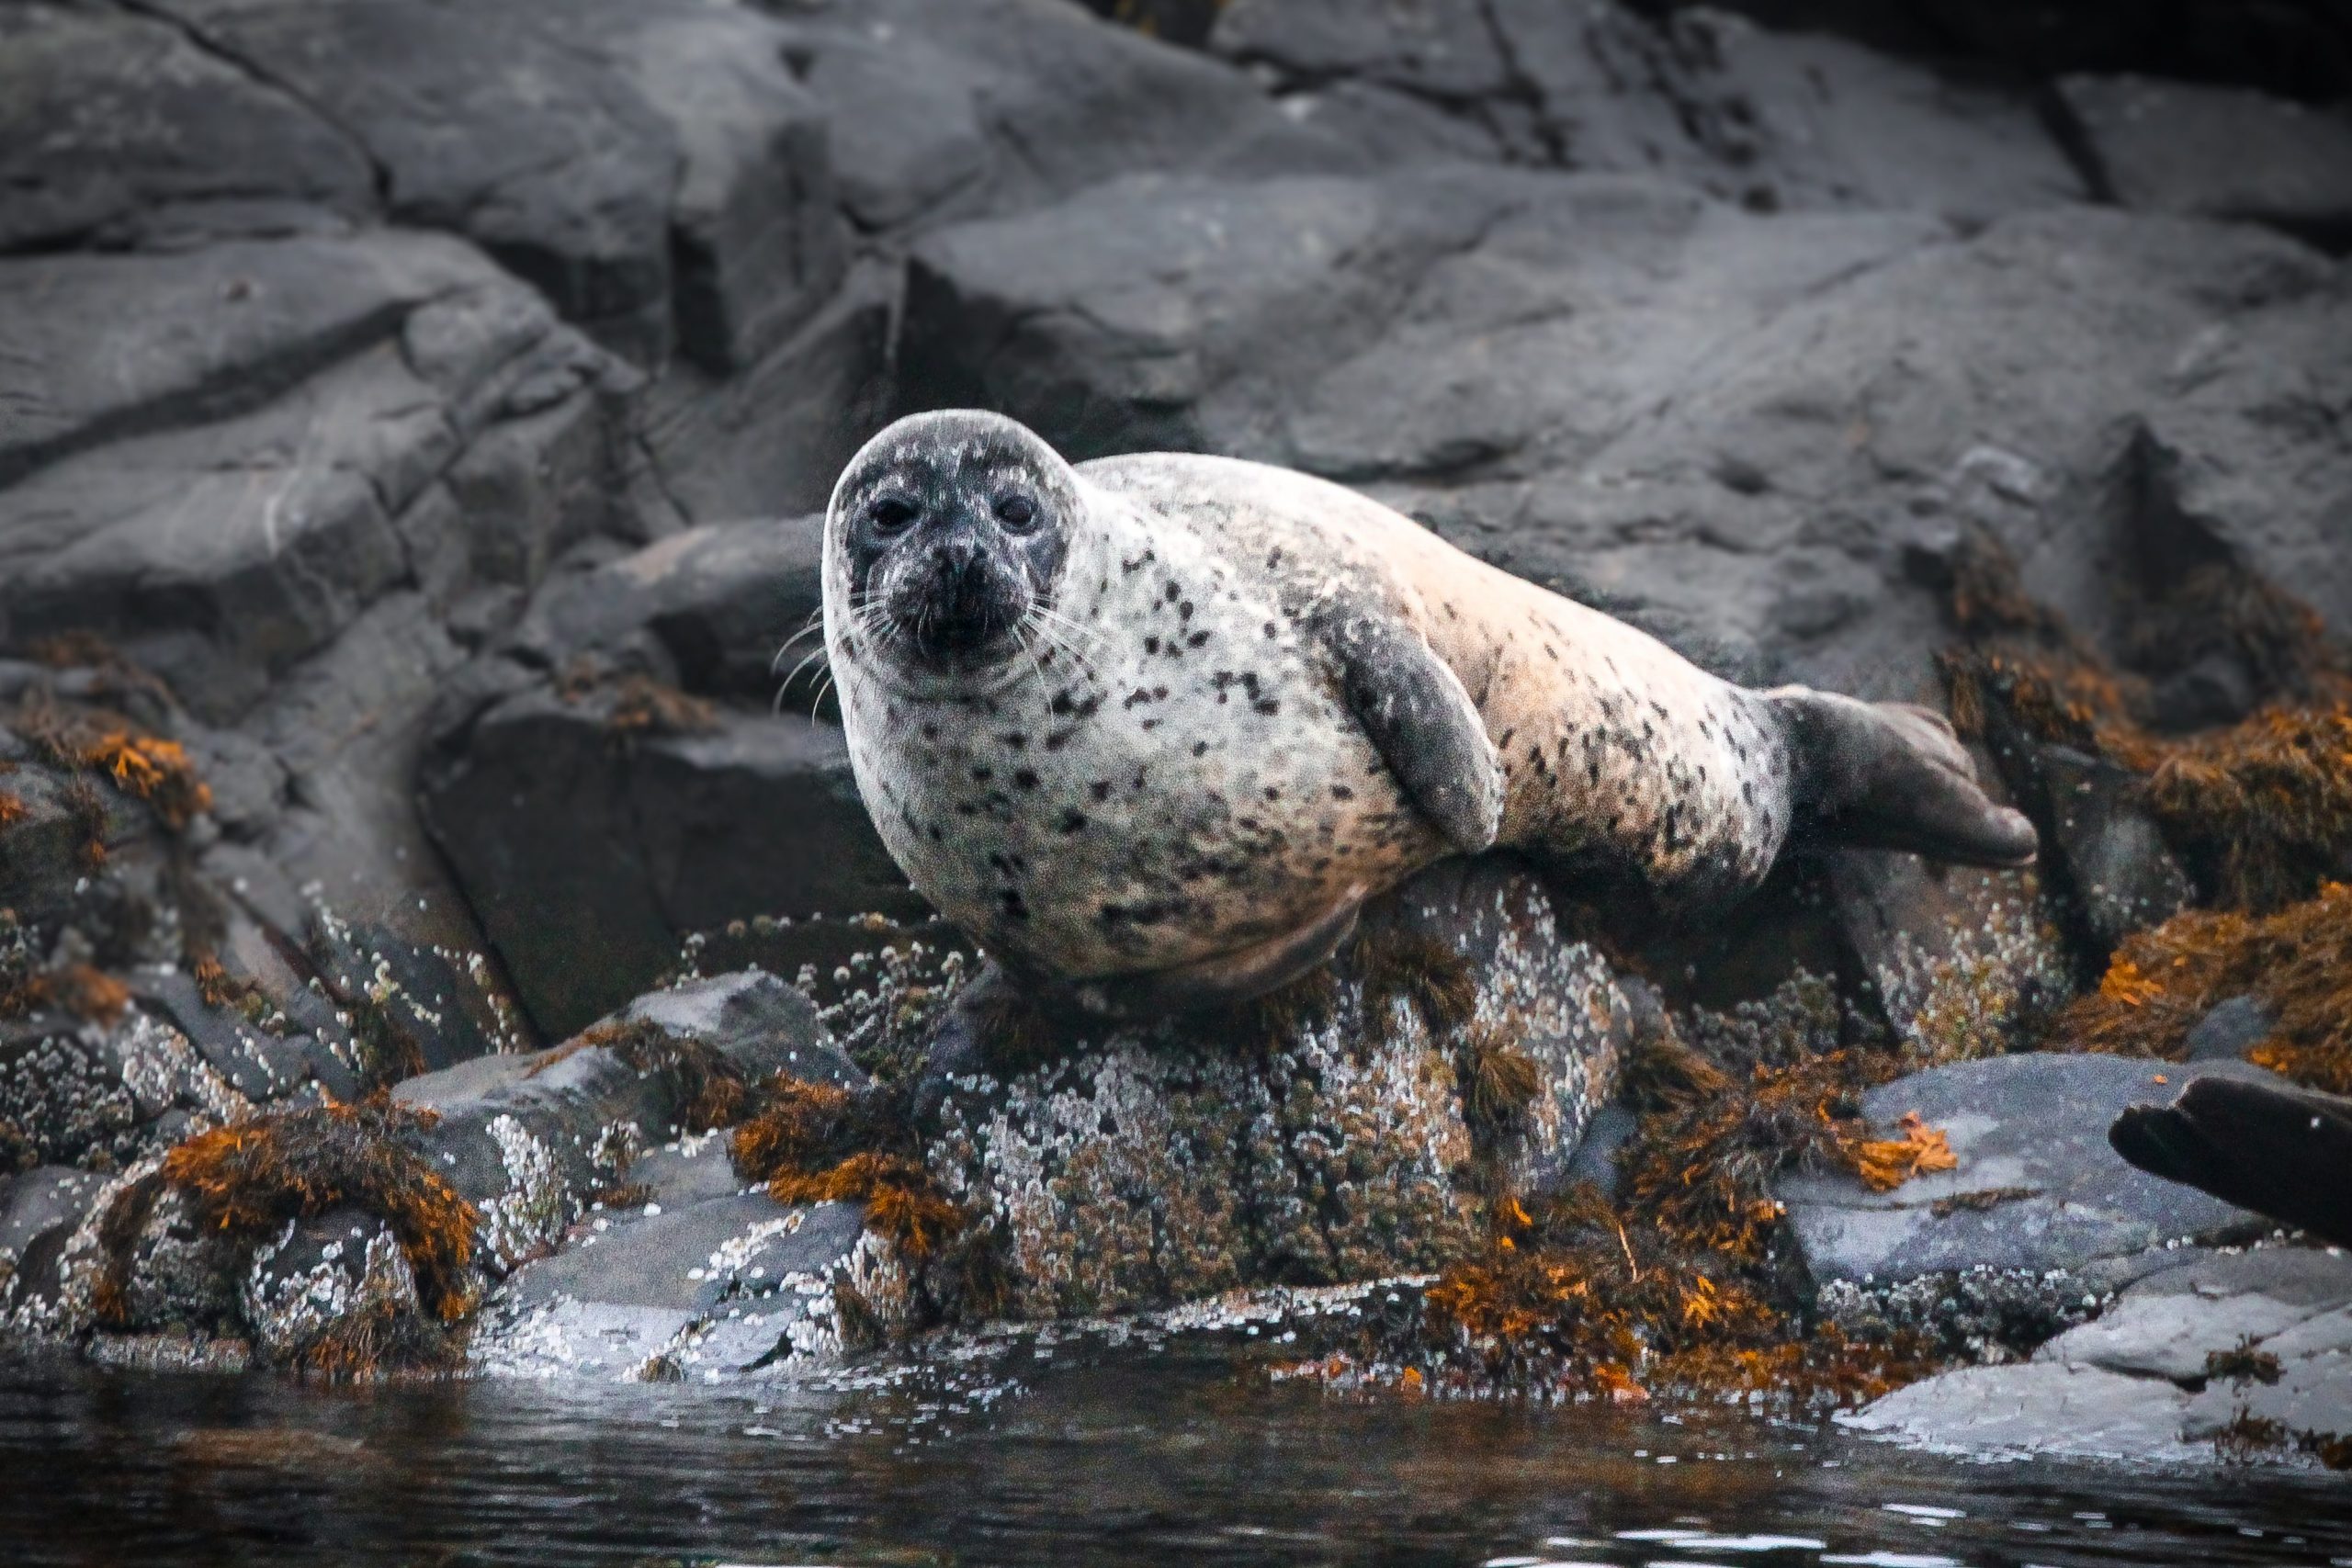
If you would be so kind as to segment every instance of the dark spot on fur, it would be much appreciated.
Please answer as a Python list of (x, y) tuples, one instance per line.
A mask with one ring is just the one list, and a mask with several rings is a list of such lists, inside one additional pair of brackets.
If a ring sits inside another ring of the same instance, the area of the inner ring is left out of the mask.
[(1113, 788), (1110, 781), (1097, 780), (1090, 784), (1090, 792), (1097, 802), (1106, 801)]
[(1089, 818), (1082, 813), (1073, 808), (1066, 811), (1058, 823), (1059, 830), (1066, 835), (1073, 835), (1081, 831), (1087, 827)]
[(1023, 768), (1016, 771), (1012, 776), (1013, 782), (1018, 787), (1025, 790), (1036, 788), (1039, 783), (1039, 776), (1034, 770)]

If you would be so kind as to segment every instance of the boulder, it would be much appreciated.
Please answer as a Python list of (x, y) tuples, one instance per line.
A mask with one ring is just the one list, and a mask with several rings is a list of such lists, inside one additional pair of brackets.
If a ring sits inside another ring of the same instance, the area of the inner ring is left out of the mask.
[(2179, 1064), (2109, 1056), (2027, 1054), (1957, 1063), (1911, 1075), (1869, 1091), (1862, 1107), (1874, 1136), (1900, 1137), (1896, 1123), (1910, 1112), (1947, 1134), (1956, 1168), (1917, 1177), (1885, 1193), (1872, 1193), (1850, 1175), (1821, 1173), (1785, 1177), (1774, 1188), (1815, 1283), (1884, 1287), (1932, 1275), (1984, 1269), (2030, 1278), (2058, 1274), (2055, 1291), (2080, 1290), (2064, 1277), (2166, 1245), (2267, 1228), (2266, 1223), (2205, 1195), (2134, 1170), (2109, 1147), (2106, 1127), (2127, 1104), (2167, 1096), (2165, 1084), (2202, 1074), (2276, 1083), (2275, 1077), (2244, 1063)]
[(2059, 81), (2054, 95), (2065, 129), (2081, 151), (2103, 197), (2127, 209), (2266, 223), (2335, 247), (2352, 243), (2352, 112), (2281, 99), (2248, 89), (2129, 76), (2075, 76)]
[[(1007, 1239), (1013, 1314), (1041, 1317), (1130, 1311), (1265, 1283), (1335, 1284), (1436, 1269), (1474, 1238), (1488, 1190), (1544, 1190), (1559, 1183), (1591, 1117), (1611, 1096), (1633, 1009), (1608, 965), (1589, 947), (1565, 940), (1542, 886), (1505, 861), (1433, 866), (1366, 914), (1355, 954), (1337, 964), (1335, 991), (1320, 1002), (1059, 1041), (1061, 1055), (1026, 1066), (1008, 1038), (999, 986), (978, 981), (940, 1030), (919, 1096), (932, 1170), (947, 1192), (988, 1215)], [(1532, 1099), (1480, 1114), (1474, 1088), (1484, 1055), (1508, 1050), (1532, 1069)], [(1432, 1010), (1413, 987), (1450, 976), (1468, 1007)]]

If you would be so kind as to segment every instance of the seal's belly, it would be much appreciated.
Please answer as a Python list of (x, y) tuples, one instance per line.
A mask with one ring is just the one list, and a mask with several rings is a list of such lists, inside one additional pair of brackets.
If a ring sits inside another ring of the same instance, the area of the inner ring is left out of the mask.
[(1250, 649), (1249, 659), (1204, 657), (1124, 660), (1096, 679), (1065, 682), (1026, 677), (982, 705), (928, 704), (902, 698), (856, 676), (843, 682), (857, 777), (888, 846), (922, 893), (990, 949), (1073, 979), (1137, 972), (1196, 960), (1292, 932), (1353, 889), (1374, 892), (1442, 852), (1435, 835), (1411, 808), (1326, 677), (1287, 637)]

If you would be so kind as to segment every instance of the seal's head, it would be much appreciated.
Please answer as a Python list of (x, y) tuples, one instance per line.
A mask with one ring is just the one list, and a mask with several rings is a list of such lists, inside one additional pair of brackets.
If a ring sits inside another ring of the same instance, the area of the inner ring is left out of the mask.
[(1021, 652), (1023, 630), (1033, 615), (1050, 608), (1082, 506), (1074, 472), (1041, 438), (1013, 420), (972, 410), (910, 415), (879, 433), (854, 457), (835, 487), (827, 516), (827, 597), (876, 657), (906, 675), (966, 679), (1006, 666)]

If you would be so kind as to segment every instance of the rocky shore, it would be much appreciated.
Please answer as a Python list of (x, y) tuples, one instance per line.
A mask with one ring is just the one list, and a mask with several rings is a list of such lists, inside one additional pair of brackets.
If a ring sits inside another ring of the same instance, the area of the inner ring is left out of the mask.
[[(1384, 1390), (1791, 1400), (1924, 1444), (2177, 1461), (2352, 1464), (2352, 1258), (2272, 1221), (2131, 1168), (2107, 1125), (2206, 1074), (2352, 1094), (2352, 727), (2341, 640), (2352, 633), (2352, 36), (2326, 6), (2278, 6), (2194, 68), (2117, 14), (2067, 39), (2000, 30), (2012, 7), (1897, 6), (1857, 32), (1835, 6), (1729, 12), (1493, 0), (1085, 7), (1067, 0), (497, 0), (455, 11), (406, 0), (35, 0), (0, 13), (0, 1317), (8, 1342), (133, 1365), (700, 1381), (788, 1377), (917, 1333), (1010, 1318), (1295, 1323), (1298, 1375)], [(1944, 706), (2044, 838), (2039, 868), (1994, 875), (1859, 852), (1794, 861), (1748, 906), (1660, 931), (1507, 859), (1438, 866), (1384, 903), (1329, 975), (1248, 1010), (1104, 1036), (1035, 1012), (905, 886), (866, 820), (804, 630), (818, 608), (818, 509), (842, 459), (893, 412), (968, 402), (1014, 413), (1073, 457), (1170, 446), (1283, 462), (1368, 491), (1482, 558), (1623, 615), (1716, 671)]]

